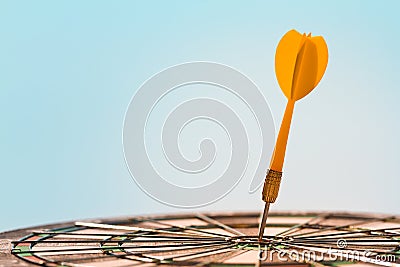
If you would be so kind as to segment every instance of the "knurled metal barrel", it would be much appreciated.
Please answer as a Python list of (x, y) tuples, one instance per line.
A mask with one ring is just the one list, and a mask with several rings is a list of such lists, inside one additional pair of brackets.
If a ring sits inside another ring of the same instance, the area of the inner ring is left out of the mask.
[(273, 203), (276, 201), (278, 194), (282, 176), (282, 172), (276, 171), (269, 169), (266, 176), (263, 189), (262, 195), (262, 199), (264, 202)]

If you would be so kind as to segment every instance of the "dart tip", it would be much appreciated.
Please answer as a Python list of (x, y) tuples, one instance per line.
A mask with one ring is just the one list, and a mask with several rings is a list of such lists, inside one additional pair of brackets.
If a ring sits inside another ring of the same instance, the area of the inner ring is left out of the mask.
[(267, 219), (269, 211), (270, 203), (268, 202), (266, 202), (265, 205), (262, 218), (260, 223), (259, 232), (258, 240), (261, 241), (263, 237)]

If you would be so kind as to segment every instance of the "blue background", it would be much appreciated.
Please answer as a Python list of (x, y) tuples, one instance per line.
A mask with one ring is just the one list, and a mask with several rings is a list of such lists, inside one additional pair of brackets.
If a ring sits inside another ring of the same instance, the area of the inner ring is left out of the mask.
[[(295, 210), (342, 210), (399, 213), (400, 137), (399, 119), (400, 23), (398, 16), (399, 5), (394, 1), (190, 1), (0, 1), (0, 116), (1, 120), (0, 143), (0, 230), (64, 220), (130, 214), (178, 212), (182, 210), (163, 205), (144, 194), (132, 180), (125, 165), (122, 149), (122, 127), (125, 110), (133, 94), (146, 79), (165, 68), (179, 63), (197, 60), (219, 62), (236, 68), (251, 78), (261, 89), (269, 103), (276, 121), (280, 122), (286, 99), (278, 88), (273, 69), (275, 48), (282, 35), (291, 29), (323, 36), (328, 44), (330, 56), (327, 72), (315, 92), (297, 104), (288, 147), (284, 179), (279, 199), (272, 209)], [(245, 192), (239, 197), (227, 197), (203, 210), (261, 210), (259, 191), (255, 197)]]

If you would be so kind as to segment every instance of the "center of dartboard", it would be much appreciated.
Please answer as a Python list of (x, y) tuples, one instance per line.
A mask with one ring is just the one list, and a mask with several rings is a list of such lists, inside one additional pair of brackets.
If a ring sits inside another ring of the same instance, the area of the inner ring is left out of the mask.
[(261, 240), (258, 239), (258, 236), (236, 236), (234, 237), (230, 237), (229, 240), (230, 241), (236, 244), (240, 247), (246, 248), (263, 247), (267, 246), (280, 244), (286, 242), (290, 242), (291, 239), (287, 237), (271, 236), (266, 236)]

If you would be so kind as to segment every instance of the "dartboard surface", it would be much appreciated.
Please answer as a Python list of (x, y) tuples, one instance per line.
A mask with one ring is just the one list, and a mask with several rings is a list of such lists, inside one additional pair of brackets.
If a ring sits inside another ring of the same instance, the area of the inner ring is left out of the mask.
[(394, 216), (350, 213), (270, 213), (263, 240), (259, 241), (257, 236), (260, 217), (260, 213), (218, 213), (141, 216), (83, 221), (43, 226), (2, 233), (0, 235), (0, 266), (29, 266), (33, 265), (52, 266), (153, 266), (157, 265), (172, 266), (265, 266), (269, 265), (290, 266), (366, 266), (397, 266), (400, 262), (400, 217)]

